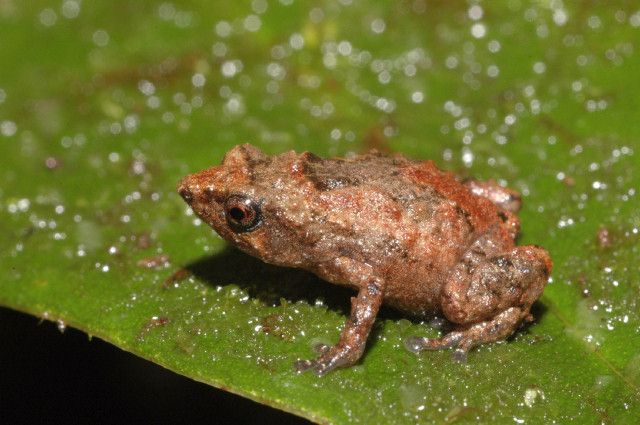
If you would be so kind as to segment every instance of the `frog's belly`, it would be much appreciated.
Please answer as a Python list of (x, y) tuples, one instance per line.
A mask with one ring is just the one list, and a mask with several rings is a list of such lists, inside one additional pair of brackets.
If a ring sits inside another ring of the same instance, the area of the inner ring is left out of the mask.
[(451, 273), (476, 236), (465, 231), (455, 232), (443, 230), (451, 227), (451, 223), (443, 222), (436, 225), (432, 223), (424, 226), (423, 232), (415, 232), (419, 235), (405, 246), (404, 255), (388, 258), (382, 269), (386, 270), (385, 289), (385, 303), (404, 312), (419, 316), (437, 314), (441, 309), (441, 292)]
[(384, 265), (379, 268), (385, 271), (385, 296), (384, 303), (405, 312), (416, 315), (433, 315), (441, 311), (440, 294), (450, 274), (470, 246), (479, 235), (473, 233), (461, 223), (450, 218), (446, 220), (423, 223), (413, 231), (415, 237), (409, 238), (403, 247), (402, 254), (391, 258), (387, 258)]
[(446, 280), (446, 273), (433, 272), (433, 269), (426, 270), (426, 266), (419, 266), (408, 264), (386, 280), (385, 291), (385, 295), (383, 303), (408, 314), (418, 316), (428, 316), (440, 313), (440, 294)]

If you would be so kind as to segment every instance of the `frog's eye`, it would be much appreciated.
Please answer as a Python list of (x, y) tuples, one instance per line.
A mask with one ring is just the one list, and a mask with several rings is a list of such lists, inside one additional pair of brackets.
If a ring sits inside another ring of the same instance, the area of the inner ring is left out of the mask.
[(238, 233), (252, 231), (261, 224), (262, 220), (260, 205), (251, 199), (241, 195), (232, 195), (226, 199), (224, 210), (227, 222), (232, 229), (233, 230)]

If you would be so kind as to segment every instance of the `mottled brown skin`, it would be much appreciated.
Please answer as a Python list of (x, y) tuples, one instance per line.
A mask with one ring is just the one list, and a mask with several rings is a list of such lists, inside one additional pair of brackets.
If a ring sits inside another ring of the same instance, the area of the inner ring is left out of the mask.
[(523, 321), (531, 321), (530, 306), (541, 296), (552, 266), (548, 253), (538, 246), (514, 246), (520, 223), (516, 214), (520, 206), (519, 195), (492, 182), (460, 181), (453, 174), (441, 171), (430, 161), (414, 161), (399, 155), (389, 157), (374, 153), (346, 158), (322, 159), (308, 152), (298, 154), (293, 151), (270, 157), (251, 145), (240, 145), (227, 152), (222, 164), (184, 178), (178, 188), (180, 194), (199, 216), (224, 238), (242, 250), (271, 264), (306, 269), (330, 282), (354, 288), (358, 293), (352, 300), (352, 310), (338, 343), (332, 347), (323, 347), (318, 359), (297, 362), (297, 371), (309, 369), (321, 375), (335, 368), (353, 365), (361, 356), (381, 303), (416, 316), (442, 315), (455, 325), (455, 330), (439, 339), (411, 338), (405, 344), (414, 352), (426, 349), (455, 348), (454, 358), (463, 361), (468, 351), (479, 344), (502, 340), (511, 335)]

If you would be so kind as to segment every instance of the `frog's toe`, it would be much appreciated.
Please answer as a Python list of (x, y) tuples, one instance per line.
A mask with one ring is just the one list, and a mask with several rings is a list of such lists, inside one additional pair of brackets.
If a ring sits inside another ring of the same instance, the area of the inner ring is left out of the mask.
[(335, 368), (336, 367), (332, 365), (328, 362), (316, 362), (316, 364), (312, 369), (314, 373), (318, 376), (322, 376), (326, 374)]
[(297, 360), (293, 365), (296, 372), (298, 373), (302, 373), (312, 368), (314, 368), (317, 362), (314, 360)]
[(467, 357), (468, 351), (465, 350), (461, 348), (458, 348), (453, 351), (452, 356), (453, 361), (460, 363), (466, 363), (467, 361)]
[(410, 351), (416, 354), (424, 350), (437, 350), (455, 348), (452, 355), (453, 360), (460, 363), (466, 363), (468, 350), (464, 344), (464, 332), (452, 332), (441, 338), (412, 337), (405, 340), (405, 347)]
[(452, 332), (441, 338), (411, 337), (405, 340), (405, 347), (410, 351), (414, 353), (418, 353), (424, 350), (438, 350), (451, 348), (455, 346), (459, 343), (463, 336), (462, 332)]
[(336, 363), (329, 360), (316, 359), (314, 360), (299, 360), (294, 363), (294, 368), (297, 373), (303, 373), (309, 370), (313, 371), (317, 376), (322, 376), (329, 372), (337, 367)]
[(329, 351), (329, 349), (332, 347), (324, 343), (318, 343), (313, 346), (313, 350), (319, 355), (322, 355)]
[(330, 347), (329, 349), (324, 351), (324, 353), (314, 360), (298, 360), (294, 365), (296, 372), (301, 373), (311, 369), (317, 376), (322, 376), (335, 369), (352, 365), (358, 360), (359, 354), (356, 355), (348, 350), (341, 349), (334, 347)]
[(322, 376), (337, 367), (328, 361), (310, 360), (299, 360), (294, 363), (294, 368), (297, 373), (303, 373), (309, 370), (318, 376)]
[(425, 349), (427, 349), (429, 339), (424, 337), (409, 337), (404, 342), (405, 348), (412, 352), (416, 354)]

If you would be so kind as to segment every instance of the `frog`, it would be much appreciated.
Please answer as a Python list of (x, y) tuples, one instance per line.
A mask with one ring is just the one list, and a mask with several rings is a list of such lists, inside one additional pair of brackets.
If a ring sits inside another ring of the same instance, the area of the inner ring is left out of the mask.
[(546, 249), (536, 245), (517, 246), (516, 241), (520, 228), (518, 213), (522, 202), (519, 193), (489, 180), (464, 179), (451, 172), (440, 170), (432, 160), (414, 160), (400, 154), (385, 155), (375, 151), (332, 158), (322, 158), (312, 153), (290, 151), (271, 156), (251, 144), (241, 144), (225, 153), (221, 164), (184, 177), (177, 186), (178, 192), (199, 218), (233, 246), (269, 264), (306, 270), (328, 282), (354, 289), (350, 312), (335, 346), (318, 345), (316, 358), (298, 360), (294, 367), (299, 372), (310, 371), (321, 376), (335, 369), (355, 365), (363, 355), (368, 338), (382, 304), (412, 317), (443, 317), (450, 326), (450, 332), (436, 338), (414, 336), (405, 340), (405, 347), (416, 354), (424, 350), (451, 349), (454, 361), (465, 362), (469, 351), (477, 346), (506, 340), (523, 325), (533, 321), (531, 307), (540, 297), (552, 271), (552, 261)]

